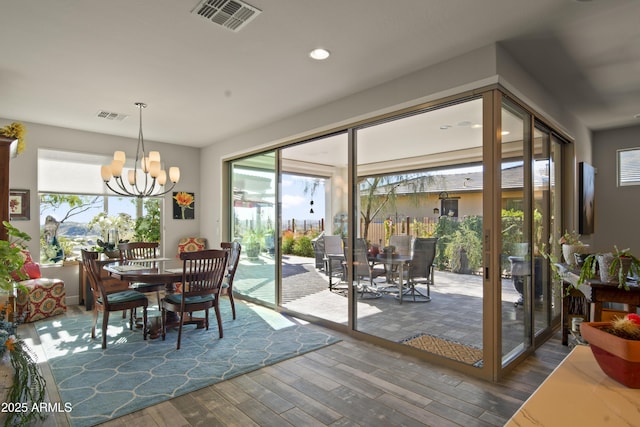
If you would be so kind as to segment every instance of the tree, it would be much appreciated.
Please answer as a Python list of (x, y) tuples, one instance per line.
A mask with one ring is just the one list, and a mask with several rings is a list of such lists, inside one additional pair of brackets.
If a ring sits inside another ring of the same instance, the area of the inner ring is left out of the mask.
[(138, 241), (151, 242), (159, 242), (161, 237), (160, 228), (160, 200), (155, 198), (149, 198), (144, 200), (143, 204), (147, 214), (136, 219), (135, 226), (134, 239)]
[(433, 175), (429, 175), (422, 173), (410, 173), (406, 174), (381, 176), (363, 178), (359, 181), (360, 197), (360, 214), (364, 223), (363, 238), (368, 242), (368, 233), (370, 225), (378, 215), (386, 209), (394, 209), (398, 194), (408, 194), (413, 197), (414, 203), (418, 204), (420, 196), (427, 192), (429, 186), (433, 184), (438, 177)]
[(41, 215), (49, 209), (57, 209), (66, 204), (69, 208), (61, 220), (57, 220), (60, 224), (72, 217), (87, 211), (93, 208), (102, 206), (103, 196), (83, 196), (67, 194), (40, 194), (40, 213)]

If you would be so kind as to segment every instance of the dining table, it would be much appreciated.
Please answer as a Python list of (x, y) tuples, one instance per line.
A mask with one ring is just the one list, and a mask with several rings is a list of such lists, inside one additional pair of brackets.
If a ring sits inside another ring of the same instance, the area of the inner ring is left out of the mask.
[(398, 293), (397, 297), (400, 304), (402, 304), (404, 291), (403, 287), (404, 285), (404, 267), (410, 263), (412, 259), (411, 255), (406, 255), (381, 253), (376, 255), (373, 261), (375, 263), (383, 263), (388, 273), (387, 280), (391, 280), (392, 275), (390, 273), (394, 269), (391, 267), (397, 266), (398, 276), (399, 281), (397, 285), (398, 287)]
[[(126, 281), (132, 284), (139, 283), (164, 285), (164, 291), (167, 293), (174, 293), (176, 289), (175, 284), (182, 281), (183, 267), (183, 261), (178, 259), (164, 258), (155, 258), (151, 259), (138, 259), (121, 261), (117, 261), (105, 264), (103, 268), (110, 276), (120, 280)], [(171, 327), (179, 323), (179, 318), (176, 313), (167, 311), (167, 326)], [(188, 322), (186, 319), (184, 324), (196, 324), (198, 328), (203, 328), (205, 320), (202, 318), (198, 318), (190, 316)], [(131, 287), (135, 290), (135, 285)]]

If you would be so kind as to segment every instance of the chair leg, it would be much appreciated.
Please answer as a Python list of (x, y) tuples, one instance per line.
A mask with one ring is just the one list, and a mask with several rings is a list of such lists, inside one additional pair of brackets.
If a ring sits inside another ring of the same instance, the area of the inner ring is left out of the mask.
[(164, 342), (166, 335), (166, 309), (165, 307), (161, 307), (161, 333), (162, 339)]
[(96, 338), (96, 326), (98, 317), (98, 313), (97, 308), (94, 301), (93, 315), (93, 319), (91, 331), (91, 338), (94, 339)]
[(214, 305), (214, 308), (218, 325), (219, 333), (219, 338), (223, 338), (223, 328), (221, 316), (219, 308), (219, 300), (216, 298)]
[(179, 328), (177, 342), (177, 350), (181, 349), (180, 348), (181, 342), (181, 336), (183, 327), (184, 317), (185, 313), (183, 311), (180, 315)]
[(143, 339), (146, 340), (147, 340), (147, 323), (148, 319), (147, 314), (147, 306), (143, 306)]
[(109, 315), (109, 311), (105, 309), (103, 312), (102, 333), (102, 349), (106, 349), (107, 343), (107, 331)]
[(235, 321), (236, 317), (236, 313), (234, 301), (233, 293), (231, 289), (229, 287), (228, 291), (228, 295), (230, 302), (232, 310), (232, 317)]

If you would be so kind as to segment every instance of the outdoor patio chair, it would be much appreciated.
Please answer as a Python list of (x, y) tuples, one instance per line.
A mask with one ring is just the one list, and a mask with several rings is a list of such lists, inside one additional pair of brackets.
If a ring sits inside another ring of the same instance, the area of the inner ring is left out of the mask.
[[(408, 235), (392, 235), (389, 239), (389, 246), (394, 247), (394, 254), (405, 256), (411, 256), (411, 244), (412, 236)], [(385, 266), (385, 268), (392, 267), (387, 270), (387, 275), (386, 275), (388, 283), (393, 283), (397, 276), (398, 265), (394, 265), (392, 266)]]
[(221, 242), (221, 248), (228, 251), (229, 255), (227, 267), (227, 270), (223, 284), (223, 290), (225, 289), (231, 304), (232, 312), (232, 316), (235, 321), (236, 317), (236, 313), (233, 295), (233, 282), (240, 258), (241, 248), (241, 244), (236, 241), (232, 242)]
[(127, 290), (111, 293), (107, 293), (99, 270), (96, 263), (98, 253), (81, 249), (83, 265), (88, 275), (91, 286), (91, 290), (93, 301), (93, 319), (91, 333), (92, 338), (96, 337), (95, 331), (99, 312), (103, 312), (103, 318), (101, 330), (102, 336), (102, 349), (106, 349), (107, 329), (109, 317), (109, 313), (113, 311), (130, 310), (130, 329), (133, 329), (134, 319), (134, 309), (141, 306), (143, 310), (142, 327), (144, 340), (147, 340), (147, 314), (148, 300), (143, 294), (133, 290)]
[(332, 280), (333, 277), (338, 277), (341, 281), (343, 277), (343, 271), (344, 253), (342, 237), (338, 235), (325, 235), (323, 239), (324, 241), (324, 266), (325, 274), (329, 277), (330, 283), (330, 291), (333, 285)]
[[(406, 289), (403, 290), (403, 300), (417, 302), (427, 302), (431, 300), (430, 293), (430, 287), (434, 282), (434, 268), (433, 263), (435, 258), (437, 238), (415, 238), (413, 245), (413, 255), (409, 266), (406, 270)], [(427, 285), (427, 294), (423, 293), (415, 286), (419, 284)]]
[(363, 238), (358, 238), (355, 243), (354, 258), (353, 264), (354, 278), (356, 282), (355, 287), (360, 294), (361, 298), (378, 298), (382, 295), (374, 281), (378, 276), (385, 275), (385, 271), (381, 269), (374, 269), (371, 264), (368, 258), (368, 247), (366, 242)]
[(209, 330), (209, 308), (214, 308), (218, 325), (219, 337), (223, 339), (223, 327), (219, 307), (219, 298), (226, 269), (229, 252), (225, 250), (210, 249), (201, 251), (180, 253), (180, 258), (183, 262), (183, 272), (181, 282), (183, 286), (182, 293), (176, 293), (165, 296), (161, 302), (162, 318), (162, 340), (165, 340), (167, 326), (167, 312), (171, 311), (179, 315), (178, 328), (177, 349), (180, 349), (183, 324), (201, 323), (202, 319), (193, 318), (192, 313), (203, 310), (205, 314), (204, 325), (205, 329)]

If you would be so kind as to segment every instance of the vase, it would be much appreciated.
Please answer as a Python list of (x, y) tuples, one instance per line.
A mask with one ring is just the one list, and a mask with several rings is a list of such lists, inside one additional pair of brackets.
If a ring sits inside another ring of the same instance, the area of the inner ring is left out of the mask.
[(576, 267), (576, 263), (574, 253), (588, 253), (589, 248), (590, 248), (588, 244), (581, 244), (577, 245), (567, 244), (562, 244), (562, 251), (565, 262), (567, 264), (571, 267)]
[(610, 326), (610, 322), (583, 322), (580, 327), (580, 331), (582, 336), (589, 344), (593, 354), (598, 364), (605, 374), (627, 387), (636, 389), (640, 387), (640, 340), (630, 340), (611, 334), (601, 329)]

